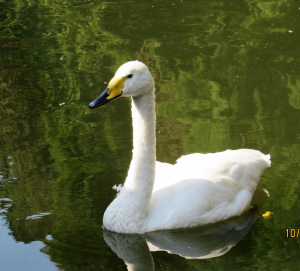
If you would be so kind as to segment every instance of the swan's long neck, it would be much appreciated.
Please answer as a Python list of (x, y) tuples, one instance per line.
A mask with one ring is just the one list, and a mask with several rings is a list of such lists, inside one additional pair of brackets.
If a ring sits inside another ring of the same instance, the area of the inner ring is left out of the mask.
[(151, 91), (150, 93), (132, 98), (132, 111), (133, 133), (133, 156), (127, 178), (124, 187), (128, 189), (139, 193), (143, 191), (143, 196), (147, 197), (147, 202), (144, 203), (148, 205), (152, 192), (154, 182), (155, 172), (156, 148), (155, 122), (156, 118), (155, 109), (155, 102), (154, 91)]
[(154, 183), (155, 175), (156, 147), (155, 120), (156, 122), (155, 105), (155, 97), (154, 86), (153, 89), (145, 94), (132, 98), (132, 111), (133, 133), (133, 156), (125, 183), (119, 194), (107, 209), (104, 215), (103, 222), (105, 228), (112, 231), (126, 233), (141, 233), (145, 232), (146, 228), (145, 222), (147, 210), (151, 197)]

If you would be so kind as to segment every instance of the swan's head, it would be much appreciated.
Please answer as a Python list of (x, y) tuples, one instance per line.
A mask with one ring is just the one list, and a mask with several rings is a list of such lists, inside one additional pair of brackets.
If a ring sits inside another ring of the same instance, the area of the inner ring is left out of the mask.
[(89, 108), (94, 108), (105, 104), (117, 98), (122, 96), (126, 97), (131, 96), (133, 97), (145, 94), (154, 89), (154, 81), (151, 74), (146, 65), (141, 62), (137, 61), (130, 61), (120, 66), (115, 75), (111, 80), (105, 90), (99, 97), (89, 104)]

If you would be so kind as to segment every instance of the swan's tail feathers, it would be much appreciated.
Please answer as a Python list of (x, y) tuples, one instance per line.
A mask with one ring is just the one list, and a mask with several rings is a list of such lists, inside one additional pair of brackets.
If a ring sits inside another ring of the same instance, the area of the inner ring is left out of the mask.
[(259, 151), (255, 150), (252, 151), (254, 151), (258, 154), (260, 155), (261, 159), (262, 159), (266, 162), (268, 167), (272, 166), (271, 165), (271, 158), (270, 154), (268, 154), (266, 155)]
[[(256, 159), (252, 156), (251, 157), (256, 160), (257, 158), (260, 158), (266, 162), (268, 167), (272, 166), (271, 165), (271, 159), (270, 161), (271, 157), (270, 154), (268, 154), (266, 155), (261, 152), (257, 150), (251, 149), (241, 149), (236, 151), (237, 153), (240, 152), (244, 154), (246, 157), (247, 155), (247, 153), (251, 153), (256, 156)], [(230, 149), (229, 151), (231, 151)]]
[(269, 167), (271, 167), (271, 158), (270, 154), (268, 154), (266, 155), (260, 152), (259, 151), (260, 155), (261, 159), (262, 159), (266, 162), (266, 166), (263, 168), (261, 173), (262, 173)]
[(268, 167), (272, 166), (271, 165), (271, 156), (269, 153), (268, 155), (264, 155), (265, 160), (268, 164)]

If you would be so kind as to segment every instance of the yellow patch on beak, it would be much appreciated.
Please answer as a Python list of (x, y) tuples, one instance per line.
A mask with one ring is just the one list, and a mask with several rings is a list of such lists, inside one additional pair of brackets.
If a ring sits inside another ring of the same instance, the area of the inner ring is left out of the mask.
[(110, 95), (106, 98), (109, 100), (114, 99), (116, 97), (121, 95), (122, 94), (126, 79), (127, 79), (127, 77), (115, 78), (115, 77), (109, 82), (108, 87), (108, 89), (107, 94)]

